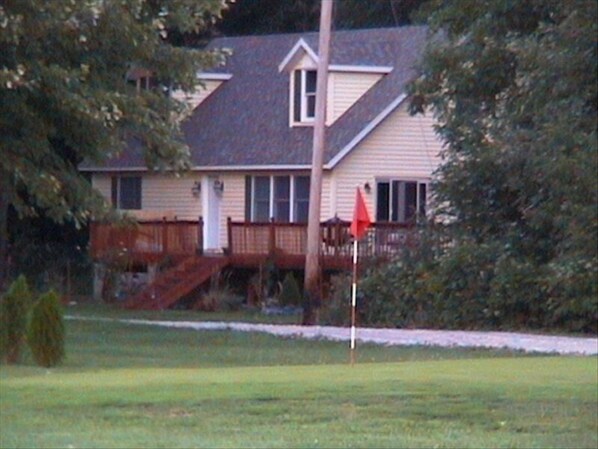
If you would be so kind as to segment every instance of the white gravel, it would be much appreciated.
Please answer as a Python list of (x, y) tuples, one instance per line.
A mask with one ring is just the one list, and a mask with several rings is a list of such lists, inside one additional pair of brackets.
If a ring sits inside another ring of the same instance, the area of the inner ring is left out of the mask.
[[(503, 348), (528, 352), (565, 354), (570, 355), (598, 355), (598, 338), (567, 337), (505, 332), (454, 331), (357, 328), (356, 342), (403, 346), (416, 345), (450, 347)], [(141, 325), (149, 325), (183, 329), (208, 330), (228, 330), (244, 332), (261, 332), (278, 336), (339, 341), (350, 341), (350, 328), (323, 326), (278, 325), (233, 322), (161, 321), (130, 319), (86, 318), (67, 315), (66, 319), (112, 321)]]

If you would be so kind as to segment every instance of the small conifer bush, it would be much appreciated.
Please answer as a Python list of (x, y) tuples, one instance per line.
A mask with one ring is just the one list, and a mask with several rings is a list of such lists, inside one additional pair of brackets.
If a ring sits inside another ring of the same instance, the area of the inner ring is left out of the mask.
[(10, 364), (18, 363), (21, 355), (21, 348), (26, 335), (28, 313), (31, 306), (32, 297), (25, 277), (21, 274), (12, 284), (0, 302), (0, 357)]
[(302, 296), (297, 282), (292, 272), (288, 272), (283, 280), (281, 292), (279, 297), (279, 301), (281, 305), (286, 306), (298, 306), (302, 301)]
[(28, 343), (34, 358), (37, 364), (44, 367), (51, 367), (56, 365), (61, 362), (64, 357), (64, 347), (65, 331), (61, 308), (58, 296), (53, 290), (40, 297), (38, 301), (33, 308), (28, 333)]

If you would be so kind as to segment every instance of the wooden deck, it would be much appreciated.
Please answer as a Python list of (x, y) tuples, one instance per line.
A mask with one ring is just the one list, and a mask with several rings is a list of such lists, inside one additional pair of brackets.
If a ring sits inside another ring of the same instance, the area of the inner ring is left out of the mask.
[[(91, 223), (91, 256), (97, 260), (108, 259), (116, 257), (125, 259), (133, 263), (155, 263), (167, 257), (183, 259), (192, 255), (201, 255), (203, 245), (203, 223), (201, 219), (197, 221), (142, 221), (128, 225), (116, 225), (101, 223)], [(307, 236), (307, 228), (306, 224), (269, 222), (265, 223), (238, 222), (227, 219), (228, 246), (222, 250), (229, 260), (229, 266), (237, 267), (256, 268), (270, 260), (282, 269), (303, 269), (305, 262), (305, 252)], [(396, 254), (404, 246), (409, 244), (413, 234), (411, 226), (393, 223), (373, 223), (364, 238), (359, 243), (359, 258), (390, 257)], [(338, 220), (334, 220), (320, 224), (321, 258), (323, 269), (342, 269), (351, 266), (352, 238), (349, 232), (350, 223)]]
[(132, 263), (156, 263), (168, 257), (183, 258), (200, 253), (203, 246), (203, 224), (201, 220), (195, 221), (161, 220), (140, 221), (132, 223), (117, 224), (93, 222), (90, 227), (90, 248), (91, 256), (97, 260), (103, 260), (116, 258), (130, 261)]

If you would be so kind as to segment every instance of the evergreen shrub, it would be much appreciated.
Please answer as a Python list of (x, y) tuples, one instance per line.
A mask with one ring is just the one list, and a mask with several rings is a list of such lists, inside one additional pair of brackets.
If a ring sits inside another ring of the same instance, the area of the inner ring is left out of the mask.
[(302, 301), (302, 295), (298, 284), (293, 273), (292, 272), (288, 272), (283, 280), (281, 292), (278, 299), (281, 306), (299, 306)]
[(40, 297), (38, 301), (33, 308), (28, 331), (28, 343), (34, 358), (37, 364), (44, 367), (51, 367), (57, 365), (63, 360), (65, 353), (64, 349), (65, 331), (61, 307), (59, 303), (59, 298), (55, 291), (50, 291)]
[(21, 357), (21, 348), (26, 335), (28, 313), (31, 306), (32, 296), (25, 276), (20, 275), (12, 284), (0, 302), (0, 357), (11, 364), (18, 363)]

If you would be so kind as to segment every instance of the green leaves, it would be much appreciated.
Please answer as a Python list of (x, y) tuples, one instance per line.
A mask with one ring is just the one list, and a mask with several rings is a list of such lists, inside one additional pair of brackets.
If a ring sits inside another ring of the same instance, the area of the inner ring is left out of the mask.
[(21, 355), (21, 347), (24, 342), (28, 321), (28, 315), (32, 302), (32, 295), (25, 277), (21, 274), (11, 285), (9, 289), (0, 301), (0, 358), (6, 358), (8, 363), (16, 363), (20, 361)]
[(65, 337), (65, 328), (58, 296), (53, 290), (42, 295), (33, 307), (28, 332), (28, 343), (34, 358), (37, 364), (44, 367), (53, 367), (62, 361), (65, 355), (64, 343)]
[[(38, 207), (54, 220), (73, 220), (78, 223), (86, 221), (91, 213), (102, 214), (103, 210), (99, 195), (94, 194), (88, 182), (77, 173), (76, 166), (84, 160), (99, 163), (120, 153), (131, 136), (142, 136), (143, 149), (151, 168), (181, 170), (188, 166), (188, 151), (181, 140), (177, 115), (180, 105), (164, 93), (171, 87), (191, 91), (197, 86), (196, 73), (222, 61), (220, 53), (173, 47), (167, 39), (170, 31), (186, 32), (199, 29), (219, 14), (223, 6), (222, 0), (146, 0), (68, 1), (21, 0), (4, 2), (0, 9), (0, 146), (3, 156), (0, 160), (0, 176), (10, 179), (11, 202), (22, 215), (33, 214)], [(127, 82), (127, 75), (133, 66), (144, 68), (160, 82), (157, 90), (136, 92)]]
[[(516, 297), (533, 299), (540, 297), (565, 309), (571, 305), (570, 328), (595, 329), (598, 313), (595, 298), (598, 293), (595, 280), (598, 242), (598, 152), (596, 126), (598, 98), (596, 81), (597, 49), (596, 44), (598, 4), (592, 0), (582, 0), (574, 2), (489, 0), (469, 2), (447, 0), (437, 3), (429, 21), (440, 36), (430, 46), (421, 66), (421, 75), (411, 87), (415, 100), (411, 110), (418, 113), (431, 105), (439, 122), (438, 131), (446, 143), (445, 162), (438, 171), (435, 191), (441, 212), (451, 217), (456, 232), (453, 237), (457, 245), (472, 240), (495, 249), (496, 276), (490, 288), (491, 295), (506, 304)], [(567, 319), (558, 318), (559, 325), (567, 327)], [(581, 301), (585, 308), (574, 306)], [(526, 279), (519, 277), (518, 273), (525, 273)]]

